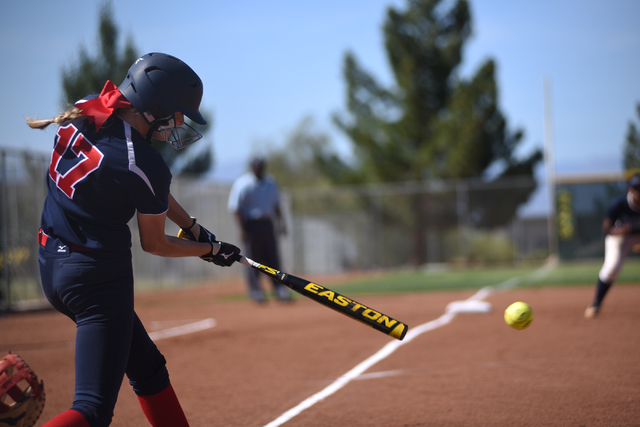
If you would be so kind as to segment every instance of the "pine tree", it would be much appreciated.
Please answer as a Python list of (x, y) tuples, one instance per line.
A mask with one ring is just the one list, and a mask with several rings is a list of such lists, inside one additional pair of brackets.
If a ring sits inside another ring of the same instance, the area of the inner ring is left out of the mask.
[[(346, 134), (353, 145), (356, 161), (350, 163), (333, 154), (321, 153), (316, 158), (323, 171), (336, 183), (347, 184), (477, 178), (486, 178), (491, 167), (494, 179), (507, 176), (533, 176), (533, 169), (543, 156), (539, 149), (524, 159), (515, 158), (514, 153), (522, 139), (523, 131), (510, 132), (498, 105), (498, 90), (495, 78), (495, 62), (488, 59), (469, 80), (463, 80), (456, 73), (462, 61), (462, 50), (471, 33), (471, 18), (467, 0), (459, 0), (454, 3), (437, 0), (407, 0), (406, 10), (400, 11), (390, 6), (384, 27), (385, 46), (395, 81), (395, 87), (385, 88), (373, 76), (361, 67), (353, 53), (347, 53), (344, 62), (344, 75), (347, 85), (347, 115), (334, 115), (335, 122)], [(415, 237), (413, 248), (413, 263), (420, 264), (426, 260), (425, 234), (431, 205), (426, 195), (416, 195), (410, 204), (411, 214), (402, 216)], [(498, 213), (486, 207), (477, 219), (477, 225), (494, 226), (506, 223), (514, 216), (518, 206), (526, 201), (536, 187), (532, 186), (509, 204), (500, 204)]]

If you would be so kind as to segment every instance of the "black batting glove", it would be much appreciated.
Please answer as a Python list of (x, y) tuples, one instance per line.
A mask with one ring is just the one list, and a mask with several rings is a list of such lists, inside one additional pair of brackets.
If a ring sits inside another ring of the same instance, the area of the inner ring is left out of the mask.
[(194, 233), (194, 229), (196, 225), (196, 218), (192, 218), (193, 221), (190, 227), (186, 228), (181, 228), (181, 235), (179, 234), (180, 237), (186, 237), (188, 240), (200, 242), (213, 242), (217, 242), (215, 235), (209, 231), (204, 227), (202, 225), (198, 224), (199, 229), (197, 237)]
[(200, 232), (197, 241), (200, 242), (208, 242), (212, 243), (217, 242), (216, 237), (216, 236), (201, 225), (199, 225), (200, 229)]
[(181, 227), (181, 231), (182, 232), (177, 235), (182, 238), (186, 238), (188, 240), (194, 241), (198, 241), (198, 240), (194, 234), (193, 231), (197, 221), (197, 219), (192, 217), (192, 222), (191, 226), (184, 228)]
[[(217, 265), (222, 266), (228, 267), (232, 265), (239, 257), (240, 249), (234, 245), (228, 243), (222, 242), (213, 242), (211, 245), (211, 251), (208, 253), (200, 257), (202, 259), (209, 262), (212, 262)], [(219, 243), (220, 247), (218, 251), (214, 256), (213, 251), (213, 243)]]
[[(189, 240), (203, 243), (205, 242), (211, 244), (211, 250), (206, 254), (199, 257), (207, 262), (211, 262), (221, 266), (231, 266), (239, 257), (240, 249), (232, 244), (217, 241), (216, 236), (198, 223), (199, 229), (198, 236), (195, 236), (194, 231), (196, 223), (196, 219), (192, 217), (192, 223), (190, 227), (186, 228), (181, 228), (181, 232), (178, 236)], [(221, 246), (218, 251), (214, 256), (213, 251), (215, 243), (217, 243)]]

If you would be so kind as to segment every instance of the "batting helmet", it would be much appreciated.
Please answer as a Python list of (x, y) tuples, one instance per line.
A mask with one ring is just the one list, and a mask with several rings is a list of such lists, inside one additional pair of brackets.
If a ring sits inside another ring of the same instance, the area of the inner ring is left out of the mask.
[(180, 128), (192, 136), (187, 141), (180, 137), (179, 132), (173, 132), (173, 137), (179, 141), (171, 140), (163, 134), (163, 137), (177, 149), (181, 148), (198, 140), (203, 137), (189, 126), (184, 127), (176, 126), (174, 120), (174, 113), (180, 112), (196, 123), (203, 125), (207, 123), (199, 111), (199, 107), (203, 92), (203, 85), (201, 79), (186, 63), (175, 57), (161, 53), (149, 53), (137, 59), (130, 68), (124, 80), (118, 88), (131, 104), (143, 117), (150, 127), (147, 137), (148, 141), (154, 132), (159, 131), (165, 133)]
[(34, 425), (42, 412), (45, 402), (45, 396), (43, 382), (38, 382), (38, 378), (25, 362), (17, 355), (10, 352), (0, 363), (0, 427), (30, 427)]

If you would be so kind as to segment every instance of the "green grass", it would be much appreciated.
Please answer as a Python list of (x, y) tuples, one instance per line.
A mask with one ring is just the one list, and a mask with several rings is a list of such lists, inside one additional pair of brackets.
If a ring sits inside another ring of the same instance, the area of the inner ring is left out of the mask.
[[(455, 290), (477, 289), (487, 286), (498, 285), (508, 280), (516, 278), (520, 280), (519, 286), (526, 287), (533, 287), (579, 285), (593, 286), (596, 282), (598, 273), (602, 265), (602, 260), (585, 262), (565, 263), (558, 264), (543, 276), (540, 269), (543, 265), (514, 267), (484, 267), (457, 269), (452, 268), (442, 271), (428, 272), (417, 270), (381, 274), (362, 279), (332, 284), (329, 288), (352, 295), (359, 294), (404, 293)], [(634, 260), (627, 260), (616, 282), (620, 284), (627, 283), (640, 283), (640, 261)]]

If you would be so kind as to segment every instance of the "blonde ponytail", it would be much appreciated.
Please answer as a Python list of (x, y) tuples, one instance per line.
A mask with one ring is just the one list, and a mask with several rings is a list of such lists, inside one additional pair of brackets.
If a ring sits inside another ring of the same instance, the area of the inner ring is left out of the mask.
[(44, 129), (53, 123), (60, 125), (71, 121), (84, 116), (80, 114), (80, 109), (76, 107), (73, 107), (53, 118), (45, 120), (39, 120), (28, 118), (26, 119), (28, 126), (34, 129)]

